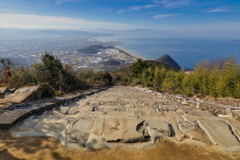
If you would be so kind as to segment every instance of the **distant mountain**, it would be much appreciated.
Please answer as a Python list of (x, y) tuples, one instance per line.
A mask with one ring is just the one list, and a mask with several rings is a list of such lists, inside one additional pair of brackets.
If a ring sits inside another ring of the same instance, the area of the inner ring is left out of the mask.
[(233, 40), (231, 41), (240, 42), (240, 40)]
[(98, 37), (109, 36), (113, 36), (113, 34), (105, 34), (90, 32), (74, 30), (65, 30), (51, 29), (47, 30), (33, 29), (23, 29), (5, 28), (0, 28), (0, 36), (3, 37)]
[(104, 34), (108, 33), (109, 34), (113, 34), (117, 36), (125, 36), (144, 37), (161, 36), (178, 36), (178, 34), (174, 32), (170, 31), (162, 30), (144, 29), (140, 29), (124, 30), (114, 30), (110, 29), (96, 28), (98, 29), (84, 28), (86, 29), (82, 29), (82, 30), (90, 32), (95, 32)]
[(178, 63), (174, 60), (167, 54), (166, 54), (161, 57), (155, 60), (155, 61), (160, 62), (167, 64), (173, 68), (174, 70), (179, 71), (181, 68)]

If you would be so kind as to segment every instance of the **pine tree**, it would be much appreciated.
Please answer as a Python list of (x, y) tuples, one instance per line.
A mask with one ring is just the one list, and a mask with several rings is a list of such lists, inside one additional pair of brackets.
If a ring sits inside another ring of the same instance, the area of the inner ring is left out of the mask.
[(138, 75), (141, 75), (143, 71), (147, 68), (148, 68), (148, 66), (147, 61), (143, 61), (141, 58), (136, 60), (138, 61), (134, 63), (133, 63), (131, 67), (132, 71), (132, 76), (136, 78), (140, 76)]

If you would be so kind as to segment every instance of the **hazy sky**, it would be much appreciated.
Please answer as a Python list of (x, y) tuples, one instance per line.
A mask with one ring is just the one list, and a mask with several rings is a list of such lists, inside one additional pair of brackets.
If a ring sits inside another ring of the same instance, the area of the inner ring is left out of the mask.
[(229, 36), (231, 35), (240, 36), (240, 0), (0, 0), (0, 27), (9, 28), (49, 28), (70, 29), (93, 28), (120, 29), (135, 29), (139, 28), (144, 29), (150, 29), (165, 30), (196, 35), (210, 35), (214, 36), (223, 35)]

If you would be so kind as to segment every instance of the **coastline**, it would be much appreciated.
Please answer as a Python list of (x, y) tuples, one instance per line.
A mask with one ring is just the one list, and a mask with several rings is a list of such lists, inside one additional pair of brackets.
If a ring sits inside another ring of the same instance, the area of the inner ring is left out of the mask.
[(137, 59), (140, 58), (144, 60), (149, 60), (147, 58), (140, 56), (135, 53), (132, 52), (132, 51), (124, 49), (118, 46), (114, 46), (114, 48), (115, 48), (127, 55), (132, 57), (133, 58)]

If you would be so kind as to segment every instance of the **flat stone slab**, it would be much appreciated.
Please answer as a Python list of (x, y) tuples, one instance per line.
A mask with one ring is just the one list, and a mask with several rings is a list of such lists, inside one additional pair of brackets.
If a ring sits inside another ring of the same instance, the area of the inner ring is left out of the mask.
[(85, 147), (87, 141), (91, 130), (93, 126), (93, 124), (95, 120), (94, 118), (84, 118), (80, 119), (73, 123), (72, 130), (72, 131), (75, 136), (78, 143), (79, 144), (84, 147)]
[(39, 124), (35, 130), (36, 132), (45, 133), (59, 133), (64, 131), (68, 123), (68, 120), (60, 120), (50, 119), (52, 120), (48, 119), (43, 119), (40, 124)]
[(229, 128), (230, 128), (229, 124), (224, 121), (218, 120), (200, 120), (199, 123), (203, 129), (207, 132), (208, 135), (211, 140), (219, 145), (220, 145), (225, 148), (231, 148), (229, 147), (239, 146), (240, 144), (236, 138), (235, 135), (233, 135)]
[(187, 136), (192, 139), (201, 141), (209, 144), (209, 140), (207, 136), (203, 130), (199, 128), (198, 123), (194, 121), (178, 121), (178, 124), (181, 131)]
[(144, 120), (136, 119), (118, 118), (109, 118), (105, 119), (105, 128), (103, 134), (104, 139), (109, 142), (114, 141), (118, 141), (126, 143), (129, 142), (140, 142), (145, 140), (144, 135), (138, 132), (137, 131), (137, 126), (144, 122), (142, 121)]

